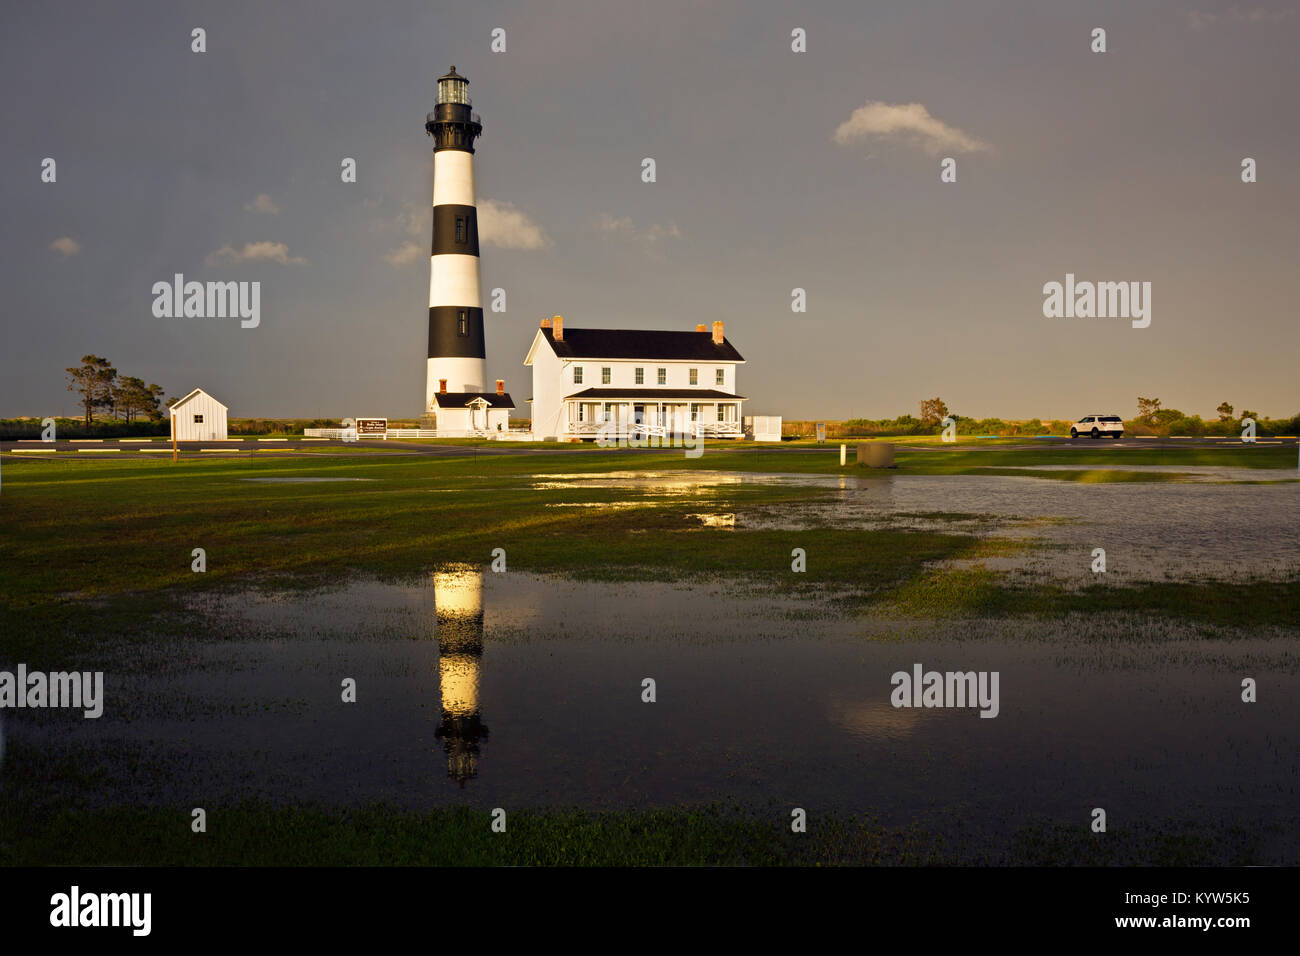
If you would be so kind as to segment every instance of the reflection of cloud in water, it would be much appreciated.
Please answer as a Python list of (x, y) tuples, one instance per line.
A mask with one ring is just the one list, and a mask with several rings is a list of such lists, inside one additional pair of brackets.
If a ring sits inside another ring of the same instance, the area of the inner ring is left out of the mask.
[(917, 723), (922, 717), (922, 710), (915, 708), (895, 708), (886, 701), (853, 701), (836, 698), (827, 703), (827, 714), (830, 721), (852, 734), (874, 740), (884, 740), (909, 736), (914, 732)]

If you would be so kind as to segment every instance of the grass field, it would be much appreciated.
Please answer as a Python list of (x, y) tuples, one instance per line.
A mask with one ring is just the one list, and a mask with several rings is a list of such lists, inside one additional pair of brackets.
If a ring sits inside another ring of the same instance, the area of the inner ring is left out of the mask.
[[(176, 631), (185, 597), (203, 591), (316, 586), (353, 575), (406, 578), (451, 565), (485, 565), (495, 547), (507, 548), (511, 568), (613, 581), (732, 576), (797, 595), (834, 589), (849, 612), (870, 611), (933, 621), (956, 615), (1011, 619), (1106, 610), (1241, 628), (1294, 626), (1300, 582), (1202, 580), (1068, 589), (1049, 583), (1027, 584), (981, 566), (982, 559), (1016, 554), (1031, 543), (962, 530), (976, 516), (937, 509), (926, 515), (939, 529), (814, 527), (818, 556), (804, 575), (790, 576), (790, 531), (708, 528), (696, 514), (794, 507), (826, 498), (828, 489), (784, 484), (700, 485), (687, 495), (537, 482), (555, 474), (667, 471), (680, 481), (697, 471), (863, 474), (856, 466), (840, 469), (835, 446), (775, 452), (752, 446), (709, 448), (701, 458), (592, 449), (549, 454), (458, 457), (337, 456), (162, 460), (122, 455), (45, 461), (5, 454), (0, 519), (0, 666), (24, 660), (31, 668), (90, 667), (101, 654)], [(522, 811), (512, 817), (510, 840), (491, 840), (481, 814), (463, 808), (404, 814), (377, 806), (349, 809), (242, 806), (224, 811), (218, 837), (195, 841), (185, 812), (42, 803), (39, 790), (12, 782), (30, 756), (11, 748), (0, 807), (0, 863), (476, 863), (703, 864), (1035, 862), (1251, 862), (1253, 836), (1160, 827), (1125, 832), (1102, 849), (1071, 831), (1032, 827), (998, 847), (959, 846), (925, 828), (887, 828), (865, 818), (834, 819), (801, 842), (782, 823), (728, 810)], [(1294, 469), (1294, 448), (943, 447), (918, 442), (899, 446), (896, 475), (998, 475), (1083, 483), (1179, 481), (1179, 472), (1140, 472), (1126, 466)], [(339, 483), (256, 483), (244, 478), (363, 478)], [(184, 632), (195, 641), (223, 638), (189, 615)], [(207, 573), (191, 572), (191, 550), (202, 546), (207, 553)], [(83, 788), (93, 794), (94, 772), (64, 767)], [(1075, 465), (1076, 472), (1034, 472), (1043, 465)]]

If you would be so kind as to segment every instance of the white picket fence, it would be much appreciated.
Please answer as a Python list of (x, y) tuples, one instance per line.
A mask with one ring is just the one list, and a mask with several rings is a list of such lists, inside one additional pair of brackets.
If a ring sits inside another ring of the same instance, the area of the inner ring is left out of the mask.
[[(507, 431), (469, 430), (442, 430), (415, 428), (389, 428), (383, 437), (391, 440), (446, 438), (479, 438), (512, 441), (533, 441), (534, 437), (529, 429), (511, 429)], [(353, 429), (331, 428), (309, 428), (304, 430), (304, 436), (308, 437), (343, 440), (354, 439), (375, 439), (377, 435), (357, 435)]]

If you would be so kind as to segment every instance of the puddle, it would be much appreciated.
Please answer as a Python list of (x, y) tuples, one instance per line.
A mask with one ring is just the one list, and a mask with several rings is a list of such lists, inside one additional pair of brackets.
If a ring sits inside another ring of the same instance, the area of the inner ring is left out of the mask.
[[(593, 583), (515, 572), (452, 571), (406, 585), (359, 581), (331, 592), (205, 596), (194, 608), (218, 618), (224, 639), (130, 648), (131, 664), (107, 671), (105, 716), (91, 722), (48, 710), (5, 719), (10, 740), (48, 755), (94, 753), (97, 802), (132, 804), (193, 800), (209, 804), (242, 798), (345, 804), (382, 800), (415, 809), (439, 805), (623, 807), (715, 802), (875, 813), (887, 822), (908, 822), (920, 813), (1021, 825), (1025, 808), (1066, 821), (1086, 820), (1085, 808), (1103, 804), (1114, 819), (1176, 815), (1201, 806), (1241, 826), (1294, 818), (1300, 790), (1300, 652), (1294, 640), (1207, 641), (1180, 623), (1147, 624), (1097, 616), (1054, 622), (903, 622), (843, 617), (826, 601), (783, 598), (733, 584)], [(999, 671), (999, 717), (982, 720), (975, 709), (894, 709), (890, 676), (917, 663), (937, 671)], [(1243, 673), (1262, 679), (1258, 704), (1243, 705), (1238, 697)], [(357, 703), (340, 702), (341, 680), (356, 680)], [(656, 702), (641, 701), (645, 678), (655, 680)]]

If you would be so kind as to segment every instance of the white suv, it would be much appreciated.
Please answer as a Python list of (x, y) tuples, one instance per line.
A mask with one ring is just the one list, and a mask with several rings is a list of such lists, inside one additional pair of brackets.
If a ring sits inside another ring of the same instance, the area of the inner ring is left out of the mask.
[(1081, 435), (1089, 435), (1095, 439), (1106, 436), (1117, 439), (1122, 438), (1124, 427), (1122, 419), (1118, 416), (1093, 415), (1084, 417), (1072, 426), (1070, 430), (1071, 439), (1077, 438)]

